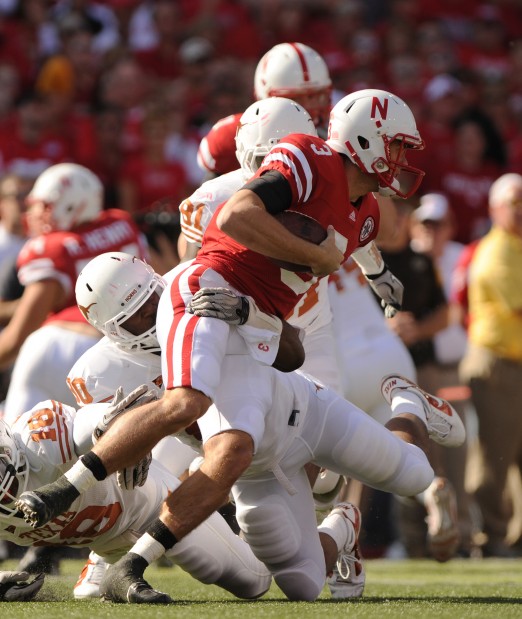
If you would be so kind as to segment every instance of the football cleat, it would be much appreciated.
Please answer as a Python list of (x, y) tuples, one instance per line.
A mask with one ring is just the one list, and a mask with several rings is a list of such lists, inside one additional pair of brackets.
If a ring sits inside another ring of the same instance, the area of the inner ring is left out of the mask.
[(102, 581), (108, 565), (104, 560), (93, 552), (91, 552), (87, 562), (84, 566), (77, 582), (74, 587), (73, 593), (75, 599), (100, 598), (100, 585)]
[(78, 490), (64, 476), (53, 482), (45, 485), (34, 491), (27, 491), (22, 493), (15, 504), (16, 508), (21, 512), (25, 522), (34, 528), (43, 526), (69, 508), (74, 501), (79, 495)]
[(143, 574), (148, 564), (145, 559), (135, 553), (129, 552), (124, 557), (114, 564), (109, 566), (102, 581), (100, 589), (101, 596), (104, 601), (135, 604), (170, 604), (174, 602), (168, 594), (156, 590), (143, 578)]
[(381, 392), (387, 403), (391, 406), (393, 397), (403, 391), (408, 391), (418, 396), (422, 402), (428, 434), (433, 441), (447, 447), (458, 447), (464, 443), (466, 436), (464, 425), (458, 414), (447, 401), (427, 393), (416, 384), (401, 375), (389, 375), (384, 377), (381, 386)]
[(446, 562), (454, 556), (457, 550), (460, 540), (458, 525), (457, 504), (454, 490), (448, 480), (437, 476), (424, 493), (424, 503), (427, 513), (426, 523), (428, 527), (427, 542), (431, 554), (438, 562)]
[(365, 584), (365, 571), (359, 551), (358, 541), (361, 525), (361, 515), (359, 509), (350, 503), (339, 503), (329, 514), (340, 514), (344, 519), (347, 529), (347, 539), (343, 548), (340, 552), (332, 573), (326, 579), (333, 599), (357, 598), (362, 596)]

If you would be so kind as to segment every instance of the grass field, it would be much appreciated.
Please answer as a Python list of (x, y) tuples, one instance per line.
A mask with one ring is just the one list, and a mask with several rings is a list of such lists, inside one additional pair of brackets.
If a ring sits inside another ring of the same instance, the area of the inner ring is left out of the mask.
[[(347, 602), (331, 600), (327, 589), (315, 603), (289, 603), (275, 584), (262, 599), (252, 602), (239, 600), (215, 586), (204, 586), (177, 568), (150, 567), (145, 575), (153, 586), (168, 593), (179, 602), (174, 605), (161, 607), (111, 604), (98, 601), (75, 601), (72, 596), (72, 588), (84, 562), (74, 560), (61, 561), (61, 576), (48, 577), (35, 603), (0, 603), (0, 619), (104, 619), (154, 619), (179, 618), (193, 619), (202, 617), (234, 619), (249, 617), (279, 619), (293, 618), (306, 619), (324, 618), (337, 619), (419, 617), (423, 619), (434, 617), (446, 617), (456, 619), (471, 617), (509, 619), (522, 617), (522, 560), (454, 560), (446, 564), (420, 560), (406, 560), (402, 561), (380, 560), (367, 561), (367, 583), (363, 599)], [(15, 562), (2, 563), (2, 569), (14, 569)]]

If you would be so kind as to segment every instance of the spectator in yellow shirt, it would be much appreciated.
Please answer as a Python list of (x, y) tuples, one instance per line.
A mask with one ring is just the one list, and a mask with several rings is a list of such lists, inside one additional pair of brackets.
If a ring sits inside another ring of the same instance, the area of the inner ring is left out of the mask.
[[(515, 467), (520, 471), (522, 464), (522, 215), (522, 175), (511, 173), (502, 176), (493, 183), (489, 195), (489, 210), (492, 228), (479, 242), (470, 266), (469, 289), (470, 324), (468, 350), (461, 364), (461, 377), (469, 384), (478, 420), (478, 445), (477, 462), (471, 471), (475, 480), (474, 494), (483, 518), (483, 530), (487, 537), (483, 550), (484, 556), (518, 556), (522, 554), (522, 547), (509, 545), (508, 522), (513, 533), (510, 540), (515, 543), (522, 533), (522, 518), (516, 516), (512, 519), (513, 505), (506, 504), (506, 486), (509, 470)], [(522, 495), (520, 485), (517, 493), (511, 492), (511, 496)]]

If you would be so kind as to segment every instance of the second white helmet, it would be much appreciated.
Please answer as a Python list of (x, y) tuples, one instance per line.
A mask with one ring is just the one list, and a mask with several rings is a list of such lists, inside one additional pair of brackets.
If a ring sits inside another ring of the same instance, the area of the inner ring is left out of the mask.
[[(423, 171), (402, 161), (406, 149), (424, 149), (424, 143), (418, 131), (413, 113), (403, 100), (389, 92), (376, 89), (365, 89), (347, 95), (340, 100), (331, 111), (327, 142), (332, 149), (347, 156), (363, 172), (377, 175), (379, 180), (379, 194), (388, 196), (410, 197), (417, 190), (424, 175)], [(392, 157), (390, 146), (393, 141), (400, 141), (401, 149), (397, 156)]]
[(252, 174), (256, 172), (267, 153), (283, 138), (292, 133), (296, 133), (317, 136), (317, 132), (311, 117), (304, 108), (290, 99), (279, 97), (272, 97), (255, 102), (247, 108), (241, 117), (236, 136), (236, 155), (242, 169), (246, 172)]
[(50, 167), (37, 178), (32, 189), (27, 197), (28, 204), (42, 202), (52, 208), (52, 224), (54, 230), (69, 230), (78, 225), (95, 219), (103, 207), (103, 185), (95, 174), (83, 166), (73, 163), (62, 163)]
[(154, 271), (150, 265), (130, 254), (119, 252), (109, 252), (100, 255), (90, 261), (79, 274), (75, 290), (78, 307), (89, 323), (124, 349), (133, 350), (159, 351), (155, 325), (139, 335), (135, 335), (124, 329), (124, 323), (139, 310), (155, 291), (160, 296), (165, 287), (164, 279)]

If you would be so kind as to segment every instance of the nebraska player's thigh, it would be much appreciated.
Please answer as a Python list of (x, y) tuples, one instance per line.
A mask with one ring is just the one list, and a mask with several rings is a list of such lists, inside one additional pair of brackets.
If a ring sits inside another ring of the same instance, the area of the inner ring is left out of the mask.
[(380, 389), (382, 378), (391, 373), (398, 373), (415, 382), (416, 378), (415, 368), (409, 352), (402, 342), (392, 333), (381, 333), (375, 338), (366, 338), (365, 346), (354, 348), (346, 345), (339, 351), (340, 363), (343, 373), (344, 397), (384, 425), (391, 418), (391, 410), (382, 397)]
[(79, 333), (50, 324), (39, 328), (27, 337), (18, 354), (13, 370), (5, 405), (5, 417), (8, 422), (12, 422), (22, 413), (29, 410), (39, 402), (49, 399), (53, 399), (72, 406), (76, 406), (76, 402), (66, 383), (66, 379), (69, 371), (79, 357), (101, 338)]
[(341, 394), (341, 384), (337, 359), (335, 353), (335, 341), (330, 323), (315, 330), (310, 333), (306, 332), (303, 344), (305, 352), (305, 361), (299, 370), (315, 377), (323, 383), (337, 392)]
[(314, 392), (311, 388), (309, 405), (301, 437), (307, 444), (312, 454), (311, 460), (321, 466), (359, 480), (365, 484), (381, 490), (405, 496), (412, 496), (426, 489), (432, 481), (434, 474), (425, 454), (421, 449), (398, 438), (379, 423), (349, 402), (326, 390)]
[(324, 555), (319, 539), (313, 498), (307, 476), (302, 468), (290, 480), (298, 493), (291, 495), (270, 472), (238, 479), (232, 490), (236, 506), (236, 516), (244, 537), (254, 553), (268, 568), (272, 574), (276, 583), (290, 600), (313, 601), (319, 596), (325, 584), (326, 570)]
[(176, 544), (165, 554), (174, 560), (176, 564), (200, 581), (206, 584), (216, 584), (240, 598), (252, 599), (260, 596), (269, 589), (272, 577), (267, 568), (256, 558), (248, 544), (233, 532), (227, 523), (218, 513), (214, 513), (207, 520)]
[(213, 399), (220, 380), (220, 370), (227, 347), (230, 329), (228, 323), (212, 318), (198, 317), (186, 311), (186, 307), (190, 302), (194, 293), (202, 287), (209, 286), (229, 287), (226, 281), (214, 271), (200, 265), (191, 263), (186, 267), (174, 269), (172, 281), (160, 298), (157, 317), (157, 335), (161, 347), (163, 380), (166, 389), (172, 389), (176, 387), (193, 387)]

